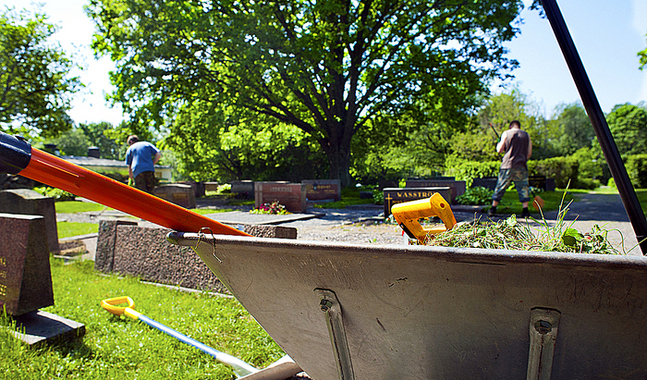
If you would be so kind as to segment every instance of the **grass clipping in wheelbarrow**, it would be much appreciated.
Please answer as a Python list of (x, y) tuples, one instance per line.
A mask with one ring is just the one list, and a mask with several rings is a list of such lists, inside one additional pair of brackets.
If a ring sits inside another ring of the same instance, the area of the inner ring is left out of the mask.
[(601, 228), (596, 224), (590, 232), (584, 234), (573, 228), (573, 222), (565, 222), (564, 220), (568, 207), (560, 210), (554, 226), (550, 226), (543, 216), (541, 221), (532, 219), (537, 224), (524, 221), (519, 221), (514, 214), (509, 218), (497, 221), (484, 221), (464, 222), (456, 224), (453, 229), (434, 235), (430, 234), (426, 237), (425, 245), (471, 248), (498, 249), (531, 251), (579, 253), (614, 254), (621, 253), (609, 241), (607, 237), (609, 231)]

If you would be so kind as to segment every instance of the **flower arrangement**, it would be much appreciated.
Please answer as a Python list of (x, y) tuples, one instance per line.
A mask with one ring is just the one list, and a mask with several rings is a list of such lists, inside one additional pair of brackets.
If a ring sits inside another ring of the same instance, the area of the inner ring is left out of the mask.
[(291, 214), (286, 209), (284, 205), (281, 205), (276, 201), (270, 204), (266, 203), (250, 211), (250, 213), (255, 214), (263, 214), (282, 215)]

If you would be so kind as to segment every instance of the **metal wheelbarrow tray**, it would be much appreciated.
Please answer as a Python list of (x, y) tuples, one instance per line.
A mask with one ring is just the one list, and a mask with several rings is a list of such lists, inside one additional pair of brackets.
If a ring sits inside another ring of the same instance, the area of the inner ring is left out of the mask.
[(579, 379), (611, 378), (644, 379), (647, 374), (645, 327), (647, 323), (647, 261), (642, 257), (550, 253), (416, 246), (368, 246), (172, 232), (167, 236), (170, 242), (183, 246), (194, 246), (199, 256), (276, 341), (315, 380), (347, 378), (368, 379), (518, 379), (524, 378)]

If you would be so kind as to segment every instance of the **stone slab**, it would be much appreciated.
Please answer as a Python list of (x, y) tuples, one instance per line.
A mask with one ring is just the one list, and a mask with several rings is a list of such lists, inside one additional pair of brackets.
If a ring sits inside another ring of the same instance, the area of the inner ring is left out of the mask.
[(60, 249), (58, 243), (58, 235), (56, 221), (55, 200), (51, 197), (46, 197), (35, 191), (28, 189), (13, 189), (0, 191), (0, 213), (35, 215), (40, 215), (44, 217), (46, 230), (43, 236), (47, 236), (47, 241), (49, 252), (58, 253)]
[(318, 180), (303, 180), (302, 183), (306, 185), (306, 197), (308, 201), (319, 201), (326, 200), (341, 201), (341, 187), (340, 180), (336, 179), (320, 179)]
[(422, 188), (387, 188), (383, 189), (384, 195), (384, 215), (386, 219), (391, 213), (391, 207), (395, 204), (431, 197), (435, 193), (440, 193), (446, 201), (451, 195), (451, 187), (424, 187)]
[(297, 184), (284, 182), (254, 182), (255, 205), (256, 209), (264, 204), (270, 204), (274, 202), (278, 202), (285, 206), (288, 212), (297, 213), (302, 213), (307, 210), (306, 191), (306, 185), (301, 183)]
[(5, 307), (8, 315), (17, 316), (54, 304), (48, 246), (45, 236), (45, 221), (43, 217), (38, 215), (26, 215), (0, 214), (0, 240), (4, 243), (0, 244), (0, 308)]
[(436, 178), (420, 180), (406, 180), (406, 188), (436, 187), (451, 187), (451, 199), (445, 199), (453, 204), (457, 204), (456, 199), (459, 196), (464, 194), (466, 190), (466, 181), (458, 181), (454, 180), (454, 177), (438, 177)]
[(48, 312), (37, 310), (20, 316), (14, 319), (18, 330), (11, 333), (15, 336), (30, 346), (37, 348), (47, 344), (52, 344), (64, 341), (71, 341), (82, 338), (86, 333), (85, 325)]

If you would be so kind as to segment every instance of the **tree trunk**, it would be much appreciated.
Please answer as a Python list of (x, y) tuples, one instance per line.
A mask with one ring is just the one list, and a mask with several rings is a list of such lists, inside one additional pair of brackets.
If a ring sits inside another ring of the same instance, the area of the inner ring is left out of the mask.
[(330, 149), (326, 150), (326, 154), (328, 158), (330, 167), (330, 179), (339, 179), (341, 187), (343, 188), (351, 185), (351, 177), (349, 172), (350, 166), (350, 146), (346, 147), (336, 146), (335, 147), (331, 146)]

